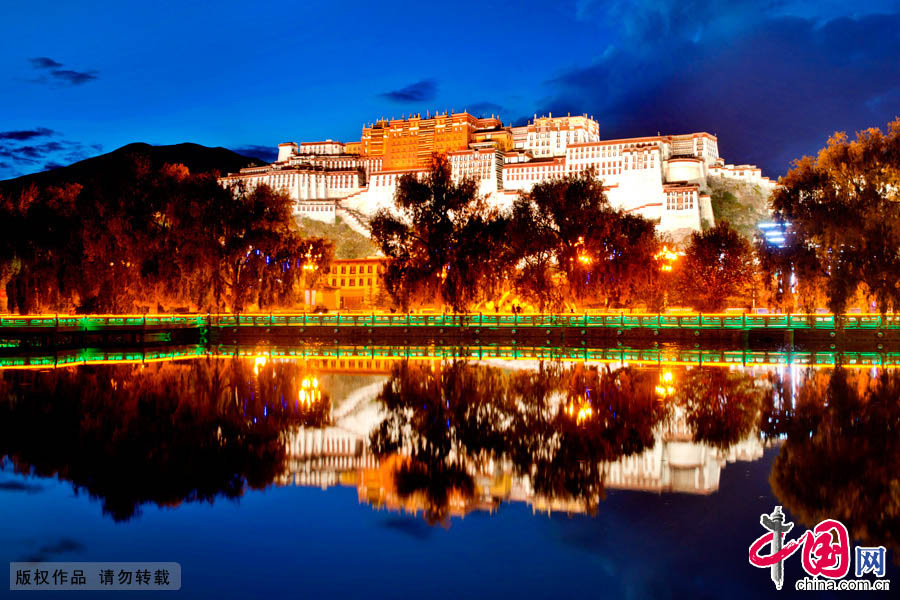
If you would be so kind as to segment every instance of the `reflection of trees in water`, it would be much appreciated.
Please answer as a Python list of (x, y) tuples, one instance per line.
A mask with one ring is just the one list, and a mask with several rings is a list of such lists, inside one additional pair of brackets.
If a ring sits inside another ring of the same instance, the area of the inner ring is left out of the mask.
[(687, 426), (693, 435), (693, 441), (707, 444), (724, 451), (751, 435), (759, 426), (760, 413), (766, 401), (772, 394), (772, 388), (769, 381), (760, 379), (744, 372), (718, 368), (698, 369), (687, 370), (678, 386), (673, 400), (685, 410)]
[(577, 366), (571, 369), (556, 365), (542, 365), (537, 371), (508, 372), (494, 367), (458, 362), (434, 366), (410, 363), (398, 364), (379, 398), (388, 414), (371, 436), (373, 451), (382, 457), (400, 452), (410, 457), (395, 472), (397, 491), (402, 496), (421, 494), (429, 521), (442, 521), (448, 514), (447, 500), (454, 495), (470, 498), (474, 490), (473, 474), (509, 464), (516, 475), (527, 476), (538, 495), (576, 500), (592, 511), (603, 494), (604, 463), (650, 448), (655, 441), (653, 429), (669, 411), (654, 395), (656, 373), (625, 368), (614, 370)]
[(787, 435), (770, 475), (773, 492), (801, 523), (809, 527), (826, 518), (839, 519), (848, 526), (853, 537), (868, 545), (893, 547), (895, 560), (900, 559), (900, 419), (900, 372), (886, 371), (873, 376), (867, 371), (847, 371), (839, 368), (830, 375), (824, 372), (812, 372), (800, 390), (794, 407), (774, 408), (763, 419), (764, 424), (771, 417), (770, 435)]
[(145, 502), (174, 506), (186, 501), (213, 501), (215, 497), (240, 498), (246, 486), (263, 488), (284, 471), (285, 452), (282, 432), (291, 425), (320, 425), (328, 421), (328, 399), (308, 406), (299, 402), (303, 373), (295, 363), (254, 364), (253, 359), (216, 360), (208, 359), (181, 363), (89, 366), (45, 372), (11, 371), (0, 374), (0, 456), (8, 457), (18, 472), (63, 478), (103, 501), (104, 511), (121, 521), (133, 517)]

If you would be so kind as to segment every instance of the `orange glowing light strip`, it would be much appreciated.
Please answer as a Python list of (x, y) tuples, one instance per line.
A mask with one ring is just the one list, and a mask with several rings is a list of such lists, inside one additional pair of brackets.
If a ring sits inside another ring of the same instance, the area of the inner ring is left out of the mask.
[[(504, 356), (496, 355), (471, 356), (471, 352), (466, 354), (439, 356), (377, 356), (355, 355), (338, 356), (332, 355), (310, 355), (298, 356), (258, 353), (239, 354), (219, 353), (209, 353), (162, 358), (107, 360), (97, 359), (84, 361), (80, 360), (54, 365), (1, 365), (0, 370), (47, 370), (87, 365), (114, 364), (128, 365), (210, 358), (221, 359), (237, 358), (241, 359), (254, 359), (261, 356), (277, 360), (297, 361), (316, 360), (377, 360), (397, 362), (402, 361), (439, 361), (455, 359), (464, 359), (468, 361), (501, 360), (505, 361), (554, 360), (567, 363), (600, 364), (614, 364), (665, 367), (739, 367), (743, 368), (758, 367), (789, 367), (833, 369), (839, 366), (850, 369), (900, 369), (900, 364), (844, 363), (840, 365), (826, 363), (738, 362), (719, 361), (701, 362), (679, 361), (666, 361), (658, 359), (589, 359), (566, 356)], [(347, 372), (348, 368), (342, 369), (319, 369), (323, 372)]]

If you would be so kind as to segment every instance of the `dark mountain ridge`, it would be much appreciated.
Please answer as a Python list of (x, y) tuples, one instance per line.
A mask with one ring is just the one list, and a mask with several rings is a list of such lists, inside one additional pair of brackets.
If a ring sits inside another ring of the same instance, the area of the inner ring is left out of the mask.
[(157, 146), (139, 142), (132, 143), (105, 154), (83, 160), (64, 167), (18, 177), (0, 182), (0, 191), (13, 194), (32, 185), (39, 187), (69, 183), (85, 184), (107, 178), (119, 178), (121, 174), (131, 172), (136, 160), (142, 159), (148, 161), (152, 169), (159, 169), (165, 164), (183, 164), (193, 173), (217, 171), (222, 174), (229, 172), (235, 172), (244, 167), (262, 165), (263, 161), (241, 155), (222, 147), (213, 148), (191, 143)]

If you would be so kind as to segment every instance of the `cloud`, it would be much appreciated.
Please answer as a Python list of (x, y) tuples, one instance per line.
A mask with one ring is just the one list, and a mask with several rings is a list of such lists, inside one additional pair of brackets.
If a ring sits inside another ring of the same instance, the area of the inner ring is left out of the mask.
[[(98, 154), (102, 151), (102, 146), (98, 144), (87, 144), (70, 140), (52, 140), (41, 143), (33, 143), (32, 139), (39, 136), (19, 135), (30, 132), (15, 131), (0, 133), (0, 170), (0, 179), (14, 177), (27, 173), (58, 168)], [(51, 130), (44, 128), (35, 128), (34, 132), (42, 132)], [(4, 137), (4, 133), (9, 134), (15, 134)], [(59, 135), (55, 131), (52, 135)]]
[[(633, 11), (638, 15), (623, 24), (623, 36), (593, 64), (563, 73), (544, 83), (550, 94), (539, 103), (540, 113), (592, 113), (600, 124), (601, 137), (608, 138), (702, 131), (718, 134), (720, 155), (728, 162), (759, 164), (767, 176), (783, 175), (794, 158), (816, 152), (835, 129), (851, 132), (870, 126), (884, 127), (897, 111), (894, 99), (900, 95), (900, 73), (895, 66), (900, 50), (900, 13), (834, 18), (780, 16), (758, 11), (751, 15), (746, 2), (736, 2), (734, 12), (714, 11), (707, 18), (717, 26), (691, 26), (690, 9), (696, 3), (644, 2)], [(651, 28), (659, 35), (649, 36)]]
[(31, 130), (20, 130), (0, 132), (0, 140), (12, 140), (23, 141), (38, 137), (46, 137), (55, 135), (58, 133), (48, 128), (39, 127)]
[(63, 69), (64, 64), (48, 57), (35, 57), (28, 59), (33, 68), (41, 72), (40, 76), (26, 80), (32, 83), (56, 83), (74, 86), (82, 85), (99, 78), (99, 72), (95, 70), (87, 70), (83, 71), (70, 69)]
[(58, 68), (64, 65), (50, 58), (46, 57), (35, 57), (27, 59), (32, 63), (33, 68)]
[(500, 115), (508, 111), (503, 106), (489, 101), (484, 101), (471, 104), (465, 108), (472, 114), (479, 117), (483, 117), (491, 115)]
[(70, 143), (53, 141), (42, 144), (32, 145), (26, 145), (11, 147), (4, 147), (0, 146), (0, 156), (15, 160), (36, 162), (41, 159), (46, 155), (68, 149)]
[(277, 157), (277, 149), (271, 146), (255, 145), (252, 144), (229, 148), (234, 152), (246, 157), (256, 158), (268, 162), (274, 162)]
[(528, 125), (528, 123), (532, 121), (534, 115), (523, 115), (525, 116), (520, 116), (516, 118), (511, 119), (509, 124), (514, 127), (519, 127), (523, 126)]
[(32, 553), (19, 559), (23, 562), (44, 562), (52, 559), (61, 554), (69, 554), (82, 552), (86, 549), (85, 545), (78, 541), (70, 538), (60, 538), (59, 540), (46, 544), (42, 545), (36, 553)]
[(72, 85), (81, 85), (98, 78), (98, 72), (94, 70), (82, 72), (71, 70), (55, 70), (50, 73), (54, 78), (60, 81), (66, 82)]
[(435, 81), (431, 79), (426, 79), (411, 84), (399, 89), (380, 94), (380, 96), (394, 102), (401, 103), (411, 103), (431, 101), (436, 97), (437, 90), (437, 86)]

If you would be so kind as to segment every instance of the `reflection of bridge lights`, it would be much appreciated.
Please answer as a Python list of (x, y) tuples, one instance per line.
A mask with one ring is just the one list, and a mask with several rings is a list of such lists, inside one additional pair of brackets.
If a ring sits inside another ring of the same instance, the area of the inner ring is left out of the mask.
[(254, 374), (258, 375), (260, 368), (265, 366), (267, 359), (265, 356), (256, 356), (254, 363)]
[(577, 425), (581, 425), (584, 422), (592, 418), (592, 408), (589, 403), (585, 402), (582, 397), (577, 405), (574, 401), (570, 401), (564, 410), (569, 417), (575, 419)]
[(660, 374), (660, 383), (655, 388), (655, 393), (663, 399), (671, 396), (675, 393), (675, 389), (673, 385), (674, 379), (673, 373), (667, 369)]
[(311, 406), (313, 403), (321, 400), (321, 391), (318, 389), (319, 383), (316, 377), (304, 377), (301, 383), (301, 389), (299, 392), (299, 402), (303, 404), (307, 407)]

